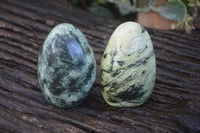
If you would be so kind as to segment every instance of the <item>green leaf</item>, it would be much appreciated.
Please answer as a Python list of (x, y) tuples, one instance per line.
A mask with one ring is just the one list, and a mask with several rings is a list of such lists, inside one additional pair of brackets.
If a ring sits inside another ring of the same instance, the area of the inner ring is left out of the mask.
[(168, 0), (167, 5), (166, 7), (159, 12), (161, 16), (167, 18), (167, 19), (179, 22), (183, 20), (187, 15), (187, 9), (184, 3), (180, 0)]
[(95, 6), (93, 7), (89, 7), (88, 10), (93, 13), (100, 16), (108, 18), (114, 18), (114, 16), (111, 11), (103, 7), (99, 6)]
[(195, 4), (193, 3), (188, 3), (188, 5), (187, 3), (188, 7), (195, 7)]

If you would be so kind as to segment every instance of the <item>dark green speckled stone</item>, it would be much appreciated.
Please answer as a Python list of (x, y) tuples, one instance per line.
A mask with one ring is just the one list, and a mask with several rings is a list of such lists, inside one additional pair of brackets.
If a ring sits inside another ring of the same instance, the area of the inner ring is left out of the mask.
[(66, 108), (73, 107), (78, 105), (85, 99), (89, 92), (95, 80), (96, 74), (96, 64), (93, 52), (87, 40), (81, 31), (72, 25), (70, 24), (65, 23), (55, 26), (51, 31), (44, 42), (41, 53), (40, 53), (38, 61), (38, 77), (40, 86), (45, 97), (49, 102), (56, 106)]

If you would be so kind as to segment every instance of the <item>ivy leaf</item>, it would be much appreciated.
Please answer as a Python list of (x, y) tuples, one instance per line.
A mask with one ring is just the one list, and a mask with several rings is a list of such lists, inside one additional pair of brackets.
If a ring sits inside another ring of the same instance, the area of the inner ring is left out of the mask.
[(159, 12), (161, 16), (170, 20), (171, 20), (179, 22), (183, 20), (185, 17), (186, 19), (187, 13), (187, 9), (184, 3), (180, 0), (168, 0), (167, 5), (166, 7)]

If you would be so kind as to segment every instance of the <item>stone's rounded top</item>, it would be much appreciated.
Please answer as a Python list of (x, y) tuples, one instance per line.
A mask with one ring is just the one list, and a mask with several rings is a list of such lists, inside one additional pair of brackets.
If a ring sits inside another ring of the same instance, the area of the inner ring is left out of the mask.
[(48, 35), (46, 40), (53, 40), (55, 37), (58, 38), (56, 37), (61, 36), (65, 39), (69, 39), (67, 40), (73, 39), (74, 39), (74, 38), (79, 40), (79, 42), (86, 41), (87, 43), (87, 40), (82, 32), (77, 28), (71, 24), (67, 23), (62, 23), (57, 25), (50, 31), (49, 35)]
[(136, 37), (138, 34), (142, 32), (143, 28), (141, 25), (135, 22), (134, 22), (128, 21), (130, 22), (126, 22), (119, 25), (115, 30), (113, 34), (117, 35), (115, 36), (125, 33), (130, 33), (132, 36), (132, 38)]
[(67, 23), (62, 23), (57, 25), (51, 30), (50, 34), (57, 33), (62, 33), (62, 31), (67, 31), (65, 30), (69, 31), (68, 30), (76, 29), (79, 30), (71, 24)]
[(109, 41), (109, 44), (111, 44), (115, 46), (115, 45), (119, 45), (124, 46), (122, 45), (127, 45), (127, 43), (129, 43), (140, 34), (146, 32), (145, 28), (143, 27), (139, 24), (138, 23), (129, 21), (130, 22), (127, 22), (123, 23), (116, 28), (111, 37)]

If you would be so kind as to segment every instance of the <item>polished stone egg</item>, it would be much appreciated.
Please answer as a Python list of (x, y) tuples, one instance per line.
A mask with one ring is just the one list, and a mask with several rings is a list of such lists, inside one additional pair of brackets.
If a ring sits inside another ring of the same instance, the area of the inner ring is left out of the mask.
[(72, 25), (67, 23), (63, 23), (56, 26), (52, 29), (45, 40), (40, 54), (38, 60), (38, 78), (41, 89), (46, 99), (51, 103), (56, 106), (66, 108), (73, 107), (79, 105), (87, 96), (95, 80), (96, 76), (96, 63), (92, 49), (89, 44), (87, 40), (81, 31)]
[(100, 81), (102, 88), (101, 92), (105, 100), (108, 104), (112, 106), (123, 107), (131, 107), (138, 106), (144, 103), (150, 96), (154, 87), (156, 72), (156, 63), (154, 51), (153, 47), (152, 42), (148, 33), (140, 24), (133, 22), (125, 22), (117, 27), (110, 38), (103, 55), (100, 68)]

